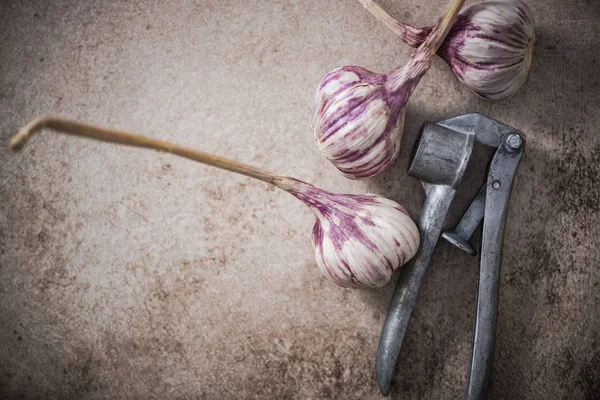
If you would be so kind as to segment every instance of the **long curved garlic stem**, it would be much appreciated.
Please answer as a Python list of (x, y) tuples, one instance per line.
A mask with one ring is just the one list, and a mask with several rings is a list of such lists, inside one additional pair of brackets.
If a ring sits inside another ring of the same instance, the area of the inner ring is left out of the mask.
[(423, 36), (423, 29), (419, 29), (400, 22), (392, 17), (373, 0), (357, 0), (366, 10), (387, 27), (402, 40), (410, 46), (413, 47), (417, 47), (424, 41)]
[(146, 148), (169, 153), (198, 162), (241, 174), (275, 185), (285, 190), (289, 190), (288, 178), (281, 176), (241, 163), (222, 157), (164, 141), (150, 138), (142, 135), (105, 128), (93, 125), (65, 119), (49, 117), (42, 117), (32, 121), (22, 128), (11, 140), (9, 144), (10, 148), (17, 151), (23, 148), (31, 136), (45, 128), (72, 135), (90, 138), (102, 141), (137, 147)]

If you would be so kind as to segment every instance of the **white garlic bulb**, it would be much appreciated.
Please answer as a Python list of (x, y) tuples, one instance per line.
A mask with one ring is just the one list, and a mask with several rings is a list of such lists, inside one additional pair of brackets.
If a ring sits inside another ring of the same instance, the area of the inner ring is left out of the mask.
[(408, 63), (386, 74), (378, 74), (361, 67), (349, 66), (339, 68), (326, 75), (318, 86), (314, 102), (312, 122), (315, 137), (321, 153), (339, 170), (347, 177), (353, 179), (363, 179), (375, 176), (387, 168), (398, 157), (405, 107), (413, 91), (431, 64), (431, 60), (446, 36), (465, 0), (452, 0), (440, 20), (434, 27), (424, 43), (417, 49)]
[(313, 117), (313, 129), (321, 153), (330, 161), (347, 177), (353, 179), (362, 179), (377, 175), (389, 166), (395, 159), (399, 151), (404, 112), (403, 102), (394, 100), (395, 92), (388, 93), (385, 76), (374, 73), (361, 67), (345, 66), (332, 71), (323, 79), (316, 96)]
[(336, 283), (345, 287), (382, 287), (390, 278), (393, 272), (414, 256), (419, 246), (420, 237), (417, 227), (404, 208), (392, 201), (376, 195), (335, 194), (296, 179), (278, 175), (228, 159), (170, 143), (149, 138), (144, 136), (58, 118), (42, 117), (27, 124), (9, 143), (13, 150), (20, 150), (33, 134), (44, 128), (48, 128), (73, 135), (126, 145), (147, 148), (170, 153), (199, 162), (242, 174), (274, 185), (290, 193), (309, 207), (316, 216), (312, 237), (317, 263), (322, 272)]
[(357, 288), (370, 287), (381, 287), (387, 283), (395, 270), (412, 258), (418, 250), (420, 238), (417, 226), (402, 206), (386, 198), (376, 195), (335, 194), (291, 178), (286, 178), (285, 189), (311, 208), (317, 218), (313, 228), (312, 239), (317, 264), (323, 273), (340, 286)]
[(495, 0), (476, 4), (466, 9), (460, 15), (438, 53), (450, 66), (458, 78), (468, 87), (483, 98), (494, 100), (507, 98), (515, 94), (525, 82), (530, 69), (535, 38), (533, 12), (522, 0)]
[[(469, 6), (462, 11), (438, 51), (438, 55), (447, 62), (459, 80), (466, 86), (481, 97), (491, 100), (501, 100), (512, 96), (519, 90), (526, 80), (531, 66), (533, 49), (535, 41), (535, 26), (533, 12), (523, 0), (489, 0)], [(414, 47), (420, 46), (432, 31), (431, 27), (417, 29), (394, 20), (373, 1), (359, 0), (365, 8), (392, 30), (405, 42)]]

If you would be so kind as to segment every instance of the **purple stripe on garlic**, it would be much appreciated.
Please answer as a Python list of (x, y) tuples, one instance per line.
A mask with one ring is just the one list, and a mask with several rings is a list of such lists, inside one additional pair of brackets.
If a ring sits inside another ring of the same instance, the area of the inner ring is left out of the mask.
[(20, 150), (33, 134), (44, 128), (103, 141), (158, 150), (245, 175), (274, 185), (290, 193), (309, 207), (316, 217), (312, 238), (317, 264), (321, 271), (339, 285), (354, 288), (383, 286), (390, 278), (392, 273), (414, 256), (419, 246), (419, 233), (417, 227), (404, 208), (392, 201), (376, 195), (335, 194), (296, 179), (278, 175), (228, 159), (171, 143), (153, 139), (144, 136), (58, 118), (44, 117), (30, 122), (11, 140), (10, 147), (14, 150)]
[[(489, 0), (469, 6), (462, 11), (438, 51), (438, 55), (446, 61), (459, 80), (466, 86), (481, 97), (491, 100), (499, 100), (507, 98), (515, 94), (525, 82), (531, 65), (533, 48), (535, 42), (534, 17), (528, 5), (523, 0)], [(364, 7), (392, 30), (404, 41), (413, 47), (417, 47), (425, 41), (432, 30), (432, 27), (417, 29), (394, 20), (373, 1), (359, 0)]]
[(316, 91), (313, 105), (312, 126), (320, 152), (345, 176), (352, 179), (363, 179), (372, 177), (380, 173), (393, 163), (398, 155), (404, 122), (405, 107), (412, 93), (422, 77), (431, 65), (430, 59), (436, 52), (447, 34), (465, 0), (452, 0), (441, 19), (421, 46), (417, 49), (408, 63), (387, 74), (378, 74), (358, 66), (345, 66), (332, 71), (323, 78)]

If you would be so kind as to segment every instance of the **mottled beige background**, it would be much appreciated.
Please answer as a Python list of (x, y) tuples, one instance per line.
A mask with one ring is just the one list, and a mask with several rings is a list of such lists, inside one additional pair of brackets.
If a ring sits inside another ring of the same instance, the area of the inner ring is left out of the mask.
[[(377, 178), (359, 182), (346, 180), (318, 154), (309, 124), (312, 95), (321, 77), (335, 67), (354, 63), (383, 73), (406, 61), (411, 51), (352, 0), (338, 1), (38, 1), (0, 0), (0, 138), (2, 143), (33, 117), (48, 114), (78, 119), (179, 142), (303, 179), (337, 192), (379, 192), (405, 205), (416, 219), (424, 196), (417, 182), (405, 175), (408, 156), (420, 124), (465, 112), (479, 111), (524, 131), (528, 137), (528, 148), (514, 189), (506, 234), (496, 355), (490, 399), (600, 399), (600, 248), (600, 78), (600, 4), (596, 1), (529, 0), (537, 19), (538, 40), (529, 82), (515, 98), (498, 103), (483, 102), (459, 85), (443, 62), (437, 58), (410, 102), (401, 156), (395, 166)], [(320, 275), (313, 258), (310, 238), (313, 216), (299, 201), (260, 182), (161, 154), (48, 134), (40, 136), (21, 154), (12, 154), (3, 143), (0, 152), (0, 398), (113, 399), (255, 399), (380, 399), (373, 374), (377, 342), (394, 284), (373, 292), (341, 289)], [(441, 242), (424, 281), (398, 365), (393, 397), (399, 399), (453, 399), (463, 397), (474, 309), (477, 261)], [(407, 1), (380, 0), (393, 16), (416, 25), (432, 24), (446, 0)], [(486, 152), (481, 150), (457, 200), (449, 224), (455, 223), (479, 185)]]

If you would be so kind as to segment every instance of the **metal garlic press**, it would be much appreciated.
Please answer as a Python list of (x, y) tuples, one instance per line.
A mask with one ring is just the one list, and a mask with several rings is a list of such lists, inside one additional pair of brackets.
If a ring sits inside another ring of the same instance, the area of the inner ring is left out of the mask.
[[(479, 273), (476, 312), (471, 361), (466, 400), (485, 399), (493, 361), (504, 232), (512, 185), (525, 148), (525, 138), (522, 133), (506, 125), (480, 114), (473, 113), (459, 116), (435, 123), (427, 123), (423, 126), (412, 153), (408, 174), (420, 180), (426, 192), (426, 198), (418, 224), (421, 237), (420, 248), (412, 261), (401, 269), (400, 275), (381, 334), (377, 355), (376, 370), (377, 383), (382, 394), (388, 395), (402, 343), (417, 296), (420, 285), (440, 236), (460, 249), (474, 256), (478, 253), (469, 242), (471, 236), (483, 220), (483, 228), (479, 259)], [(469, 162), (475, 142), (496, 148), (489, 165), (486, 180), (454, 231), (441, 234), (449, 208)]]

